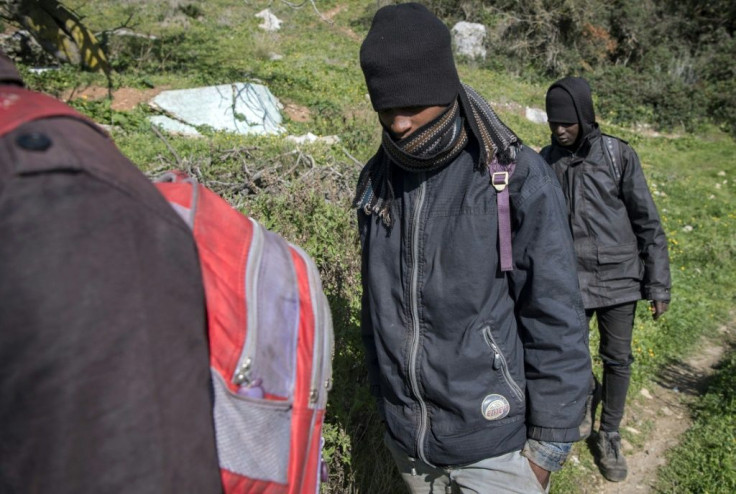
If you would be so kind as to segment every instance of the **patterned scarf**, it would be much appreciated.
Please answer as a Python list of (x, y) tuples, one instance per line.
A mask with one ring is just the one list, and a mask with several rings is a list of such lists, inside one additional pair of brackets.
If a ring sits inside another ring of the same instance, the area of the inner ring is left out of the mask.
[(394, 193), (391, 183), (391, 175), (394, 164), (405, 171), (414, 173), (431, 171), (441, 168), (454, 160), (468, 143), (468, 133), (472, 134), (481, 145), (480, 157), (477, 168), (486, 167), (495, 159), (502, 165), (510, 165), (515, 159), (522, 142), (498, 117), (485, 100), (469, 86), (462, 83), (458, 98), (445, 113), (403, 140), (396, 141), (384, 130), (381, 148), (361, 173), (352, 207), (363, 210), (368, 215), (377, 214), (387, 228), (392, 226), (390, 211)]

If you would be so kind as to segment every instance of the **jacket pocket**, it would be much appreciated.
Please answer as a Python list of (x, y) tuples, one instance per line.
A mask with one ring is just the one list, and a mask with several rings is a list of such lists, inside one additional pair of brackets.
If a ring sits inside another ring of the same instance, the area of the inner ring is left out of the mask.
[(491, 351), (491, 363), (492, 369), (500, 375), (501, 379), (506, 385), (511, 392), (511, 395), (517, 399), (522, 404), (525, 402), (524, 393), (519, 385), (518, 385), (509, 371), (508, 362), (499, 345), (494, 340), (490, 326), (483, 327), (483, 336), (486, 343), (489, 347)]
[(639, 257), (637, 244), (636, 242), (624, 243), (626, 244), (604, 246), (600, 244), (597, 248), (598, 270), (598, 278), (603, 281), (621, 279), (628, 279), (641, 280), (643, 275), (643, 264)]

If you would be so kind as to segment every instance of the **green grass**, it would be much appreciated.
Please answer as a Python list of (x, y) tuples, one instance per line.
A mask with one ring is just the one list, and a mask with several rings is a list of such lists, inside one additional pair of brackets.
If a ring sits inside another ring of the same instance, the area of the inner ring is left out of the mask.
[[(368, 160), (379, 144), (379, 127), (370, 105), (358, 63), (359, 43), (367, 29), (377, 2), (337, 1), (316, 2), (323, 14), (341, 5), (331, 24), (322, 20), (308, 3), (296, 10), (278, 2), (191, 1), (205, 15), (192, 19), (169, 3), (101, 0), (67, 2), (85, 16), (85, 22), (96, 31), (115, 28), (133, 14), (131, 28), (138, 32), (155, 35), (156, 39), (110, 39), (111, 59), (116, 70), (114, 88), (187, 87), (261, 79), (280, 100), (308, 107), (312, 120), (305, 122), (285, 121), (289, 134), (338, 135), (342, 141), (334, 146), (297, 146), (280, 137), (246, 137), (208, 131), (196, 139), (157, 135), (145, 119), (153, 112), (143, 104), (129, 112), (112, 111), (109, 101), (72, 101), (73, 105), (102, 123), (115, 125), (110, 132), (122, 151), (146, 173), (153, 175), (169, 168), (182, 168), (191, 172), (241, 210), (305, 248), (318, 264), (333, 311), (336, 337), (335, 382), (329, 402), (324, 432), (331, 479), (323, 488), (324, 493), (396, 493), (405, 491), (382, 444), (382, 428), (369, 395), (359, 331), (359, 253), (351, 195), (359, 169), (354, 160)], [(643, 302), (639, 307), (634, 337), (634, 374), (630, 396), (635, 397), (665, 365), (697, 350), (694, 346), (702, 335), (712, 335), (718, 326), (728, 322), (736, 291), (736, 193), (736, 143), (724, 134), (710, 128), (705, 135), (685, 135), (679, 138), (653, 137), (602, 122), (603, 130), (628, 140), (639, 154), (667, 232), (672, 262), (673, 285), (671, 310), (658, 322), (653, 322)], [(524, 106), (542, 108), (548, 81), (536, 85), (485, 64), (460, 62), (459, 74), (497, 107), (499, 115), (531, 146), (539, 149), (549, 141), (548, 127), (525, 120)], [(106, 83), (103, 77), (67, 69), (35, 75), (23, 70), (30, 87), (60, 94), (67, 88)], [(553, 493), (585, 492), (596, 469), (583, 443), (574, 447), (581, 464), (568, 467), (554, 477)], [(261, 32), (254, 14), (269, 6), (284, 23), (278, 33)], [(720, 428), (733, 427), (733, 393), (730, 406), (715, 414), (701, 413), (702, 421), (716, 420), (712, 438)], [(700, 451), (696, 459), (673, 463), (693, 477), (712, 456)], [(734, 465), (733, 432), (729, 448), (721, 448), (718, 465)], [(668, 473), (662, 479), (671, 486), (686, 485)], [(637, 447), (645, 439), (626, 437)], [(281, 60), (271, 60), (271, 52), (284, 56)], [(597, 340), (594, 336), (590, 344), (595, 356)], [(646, 436), (647, 423), (636, 425)], [(714, 489), (693, 492), (719, 492)]]
[(657, 492), (670, 494), (693, 493), (725, 494), (736, 492), (736, 347), (731, 347), (730, 353), (722, 362), (710, 385), (707, 393), (695, 409), (695, 423), (686, 433), (680, 445), (667, 453), (667, 465), (660, 470)]

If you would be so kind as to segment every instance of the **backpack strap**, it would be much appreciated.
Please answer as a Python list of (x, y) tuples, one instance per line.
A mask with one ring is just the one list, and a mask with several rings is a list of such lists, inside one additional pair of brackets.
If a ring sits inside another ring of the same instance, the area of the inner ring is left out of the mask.
[(107, 135), (97, 124), (61, 101), (47, 95), (16, 86), (0, 86), (0, 136), (7, 134), (25, 123), (35, 120), (52, 117), (68, 117), (83, 121), (91, 126), (104, 135)]
[(191, 196), (188, 209), (175, 201), (169, 201), (172, 207), (187, 224), (193, 232), (194, 229), (200, 190), (196, 178), (191, 177), (184, 172), (179, 170), (171, 170), (153, 179), (154, 184), (163, 183), (185, 183), (191, 185)]
[(620, 193), (621, 186), (623, 163), (621, 144), (618, 139), (603, 133), (602, 145), (603, 143), (604, 153), (608, 158), (610, 172), (613, 179), (618, 186), (619, 191)]
[(515, 168), (515, 162), (505, 165), (500, 164), (494, 155), (493, 161), (488, 166), (491, 184), (496, 191), (498, 216), (498, 222), (499, 244), (501, 271), (506, 272), (513, 270), (513, 260), (511, 240), (511, 225), (509, 193), (508, 186), (510, 178)]

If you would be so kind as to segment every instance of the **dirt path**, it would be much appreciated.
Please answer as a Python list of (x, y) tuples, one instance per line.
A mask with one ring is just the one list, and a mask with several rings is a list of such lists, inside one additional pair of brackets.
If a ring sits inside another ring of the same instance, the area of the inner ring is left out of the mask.
[(714, 371), (713, 367), (721, 360), (725, 346), (724, 340), (734, 337), (734, 330), (724, 327), (720, 331), (722, 337), (702, 341), (699, 353), (684, 361), (666, 368), (651, 387), (641, 390), (640, 394), (627, 411), (624, 420), (623, 427), (630, 437), (647, 436), (642, 446), (635, 446), (624, 440), (622, 446), (626, 454), (629, 471), (627, 479), (623, 482), (616, 483), (607, 481), (596, 471), (591, 477), (591, 482), (583, 491), (584, 493), (607, 494), (651, 493), (656, 479), (657, 469), (665, 463), (665, 452), (679, 443), (680, 437), (691, 425), (690, 406), (706, 391), (708, 379)]

